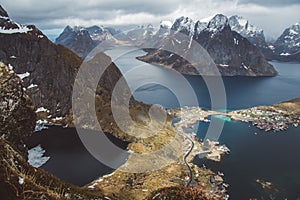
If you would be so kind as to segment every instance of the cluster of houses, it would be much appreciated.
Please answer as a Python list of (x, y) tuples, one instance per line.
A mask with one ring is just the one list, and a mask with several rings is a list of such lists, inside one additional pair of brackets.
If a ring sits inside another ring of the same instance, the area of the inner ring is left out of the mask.
[(287, 130), (291, 124), (293, 127), (298, 127), (300, 123), (300, 116), (289, 114), (281, 110), (264, 110), (256, 108), (251, 108), (249, 109), (230, 112), (232, 113), (232, 118), (236, 120), (239, 120), (248, 122), (252, 122), (253, 125), (262, 130), (269, 131), (278, 131)]

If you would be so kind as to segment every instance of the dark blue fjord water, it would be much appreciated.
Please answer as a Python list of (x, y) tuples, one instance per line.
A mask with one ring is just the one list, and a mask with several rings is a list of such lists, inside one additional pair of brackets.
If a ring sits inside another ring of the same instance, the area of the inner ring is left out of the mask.
[[(221, 163), (216, 163), (205, 160), (196, 159), (195, 162), (200, 166), (204, 164), (215, 171), (220, 171), (225, 173), (224, 181), (230, 184), (229, 190), (230, 199), (237, 200), (249, 199), (254, 197), (258, 199), (270, 199), (270, 194), (278, 199), (288, 198), (295, 199), (300, 196), (300, 161), (299, 157), (300, 137), (300, 129), (292, 128), (287, 131), (276, 133), (268, 133), (260, 131), (246, 123), (234, 122), (226, 122), (220, 138), (221, 142), (226, 144), (231, 150), (230, 154), (225, 156)], [(184, 80), (180, 79), (171, 70), (141, 62), (134, 58), (146, 53), (133, 47), (123, 47), (107, 51), (124, 75), (137, 100), (153, 104), (159, 104), (167, 108), (172, 108), (186, 105), (203, 107), (209, 109), (211, 108), (211, 102), (207, 87), (200, 76), (184, 76)], [(48, 171), (67, 181), (79, 185), (83, 185), (100, 176), (113, 171), (97, 161), (85, 150), (74, 129), (64, 129), (56, 126), (41, 132), (35, 133), (29, 142), (29, 146), (35, 146), (39, 144), (46, 150), (46, 154), (52, 158), (42, 167)], [(300, 64), (271, 62), (281, 75), (274, 77), (223, 77), (226, 93), (227, 107), (220, 107), (220, 109), (234, 110), (259, 105), (268, 105), (295, 98), (300, 96)], [(277, 188), (273, 191), (265, 191), (254, 181), (258, 178), (273, 182)], [(197, 105), (189, 101), (190, 96), (186, 92), (184, 85), (187, 81), (193, 89), (198, 99)], [(201, 123), (197, 132), (199, 138), (204, 138), (208, 124)], [(174, 93), (186, 97), (184, 102), (179, 101)], [(125, 147), (121, 141), (111, 138)]]
[[(184, 79), (178, 79), (178, 75), (171, 70), (139, 61), (135, 58), (145, 54), (145, 52), (132, 47), (122, 47), (120, 48), (107, 51), (106, 53), (111, 56), (125, 77), (131, 89), (136, 89), (133, 96), (138, 100), (152, 104), (159, 104), (167, 108), (179, 107), (178, 97), (184, 93), (186, 79), (198, 97), (198, 105), (205, 108), (211, 108), (211, 102), (208, 90), (203, 78), (196, 76), (184, 76)], [(226, 92), (227, 109), (239, 109), (259, 105), (269, 105), (298, 97), (300, 97), (300, 64), (285, 63), (275, 62), (271, 62), (281, 75), (274, 77), (223, 77), (223, 80)], [(188, 95), (184, 102), (180, 102), (181, 106), (188, 105), (196, 106), (188, 102)], [(218, 78), (212, 77), (205, 77), (209, 80), (215, 81)], [(177, 99), (175, 94), (177, 91)], [(167, 87), (163, 85), (172, 86)]]
[[(195, 159), (195, 163), (201, 166), (204, 164), (215, 171), (220, 171), (225, 173), (225, 180), (230, 186), (228, 190), (230, 195), (230, 199), (236, 200), (240, 200), (252, 198), (263, 199), (270, 199), (271, 197), (277, 199), (296, 199), (300, 197), (300, 161), (299, 157), (300, 149), (300, 128), (291, 128), (287, 131), (276, 133), (266, 133), (255, 128), (246, 123), (238, 122), (226, 122), (219, 140), (224, 143), (231, 149), (231, 153), (225, 156), (221, 163), (217, 163), (202, 159)], [(270, 105), (295, 98), (300, 96), (300, 64), (290, 63), (270, 62), (281, 75), (274, 77), (223, 77), (226, 93), (227, 107), (221, 109), (232, 110), (246, 108), (259, 105)], [(130, 47), (125, 47), (120, 49), (115, 49), (108, 52), (109, 55), (116, 59), (114, 61), (125, 76), (130, 87), (134, 93), (135, 98), (146, 103), (159, 104), (167, 108), (172, 108), (180, 106), (177, 96), (184, 93), (181, 87), (184, 83), (173, 73), (167, 69), (141, 62), (133, 58), (145, 54), (143, 51), (137, 50)], [(209, 109), (211, 108), (211, 102), (208, 90), (203, 78), (196, 76), (184, 76), (194, 90), (197, 96), (199, 106)], [(265, 191), (256, 183), (256, 179), (262, 179), (272, 182), (276, 187), (269, 191)], [(197, 134), (199, 138), (204, 138), (209, 124), (207, 123), (199, 123)], [(178, 89), (176, 96), (172, 89), (162, 85), (171, 85)], [(197, 106), (187, 101), (180, 104), (187, 105)], [(120, 58), (117, 57), (122, 54)]]

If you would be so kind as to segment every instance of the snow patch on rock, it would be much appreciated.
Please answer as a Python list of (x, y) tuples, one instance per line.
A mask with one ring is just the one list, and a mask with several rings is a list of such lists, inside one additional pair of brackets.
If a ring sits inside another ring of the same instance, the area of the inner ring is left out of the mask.
[(24, 183), (24, 178), (21, 177), (20, 176), (18, 181), (20, 185), (23, 185)]
[(20, 78), (20, 79), (24, 80), (23, 79), (30, 76), (30, 73), (28, 72), (26, 72), (22, 74), (17, 74)]
[(46, 120), (38, 120), (36, 123), (35, 132), (38, 132), (45, 129), (48, 129), (48, 126), (54, 125), (53, 123), (49, 122)]
[(18, 24), (15, 24), (19, 27), (17, 28), (5, 29), (5, 27), (0, 27), (0, 33), (4, 34), (8, 34), (23, 33), (27, 33), (33, 30), (29, 28), (26, 26), (22, 26)]

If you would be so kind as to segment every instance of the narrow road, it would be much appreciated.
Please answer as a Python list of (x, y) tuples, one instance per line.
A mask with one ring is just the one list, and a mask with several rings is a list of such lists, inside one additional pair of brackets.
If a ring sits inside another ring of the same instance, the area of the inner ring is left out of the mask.
[(189, 180), (186, 185), (186, 187), (189, 187), (191, 183), (193, 180), (193, 173), (191, 168), (188, 163), (186, 159), (187, 159), (187, 158), (190, 154), (194, 147), (194, 143), (193, 140), (188, 137), (187, 138), (192, 144), (191, 148), (184, 157), (184, 161), (187, 167), (188, 167), (189, 173)]

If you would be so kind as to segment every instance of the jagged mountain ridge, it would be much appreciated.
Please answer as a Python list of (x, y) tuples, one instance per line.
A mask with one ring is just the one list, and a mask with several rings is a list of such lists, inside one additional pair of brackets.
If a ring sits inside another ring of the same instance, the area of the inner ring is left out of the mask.
[(126, 40), (126, 35), (121, 32), (120, 30), (112, 28), (113, 27), (106, 27), (96, 26), (97, 25), (89, 27), (75, 26), (74, 27), (66, 26), (62, 33), (56, 38), (55, 42), (56, 44), (60, 44), (68, 48), (82, 58), (84, 58), (100, 43), (105, 40)]
[(79, 56), (83, 58), (97, 45), (97, 42), (92, 39), (89, 32), (85, 29), (81, 27), (76, 27), (72, 28), (68, 25), (56, 40), (55, 42), (56, 44), (60, 44), (70, 49), (71, 50)]
[(250, 24), (248, 20), (240, 16), (234, 15), (229, 18), (229, 23), (232, 30), (237, 32), (241, 35), (246, 38), (253, 44), (258, 47), (266, 47), (267, 45), (264, 34), (263, 30), (258, 28), (251, 24)]
[[(268, 42), (266, 41), (264, 33), (262, 29), (258, 28), (252, 24), (248, 20), (241, 16), (233, 15), (228, 18), (229, 25), (232, 31), (235, 31), (248, 40), (254, 45), (261, 51), (267, 60), (292, 61), (299, 61), (299, 54), (295, 50), (299, 49), (299, 43), (295, 36), (288, 36), (289, 30), (288, 30), (279, 37), (275, 43)], [(111, 28), (104, 28), (109, 31), (113, 37), (110, 37), (122, 41), (128, 41), (132, 44), (138, 45), (145, 44), (156, 44), (160, 39), (165, 37), (171, 30), (175, 30), (179, 31), (188, 35), (194, 35), (198, 39), (200, 32), (207, 28), (209, 22), (208, 18), (203, 20), (199, 20), (195, 22), (191, 19), (187, 17), (182, 16), (173, 23), (169, 21), (162, 21), (157, 31), (151, 24), (139, 26), (132, 30), (127, 33)], [(285, 42), (290, 44), (290, 47), (285, 47), (286, 48), (292, 48), (295, 53), (288, 53), (289, 49), (283, 50), (284, 46), (284, 37), (291, 37), (289, 43), (286, 39)], [(81, 41), (77, 39), (73, 41), (75, 46), (83, 46), (83, 49), (90, 49), (93, 47), (85, 48), (85, 45), (79, 45)], [(91, 38), (101, 35), (101, 32), (97, 33), (91, 33), (89, 30)], [(67, 44), (61, 43), (63, 45), (73, 50), (74, 49)], [(76, 53), (80, 56), (83, 57), (81, 53), (82, 52), (74, 51)], [(297, 28), (291, 32), (293, 33), (297, 33)], [(295, 45), (291, 47), (292, 42)], [(297, 27), (297, 23), (293, 27)], [(87, 55), (88, 50), (85, 50)], [(291, 27), (287, 29), (292, 30)], [(86, 40), (90, 40), (89, 38)]]
[[(193, 44), (192, 43), (196, 41), (207, 51), (216, 64), (221, 74), (225, 76), (273, 76), (277, 74), (274, 68), (269, 64), (268, 64), (263, 55), (258, 49), (245, 38), (236, 32), (231, 30), (228, 18), (224, 15), (218, 14), (207, 23), (199, 21), (195, 23), (190, 19), (186, 17), (181, 17), (176, 20), (171, 28), (172, 32), (169, 38), (174, 37), (176, 38), (178, 33), (184, 34), (188, 36), (190, 41), (179, 41), (176, 39), (174, 41), (183, 45), (181, 48), (186, 49), (185, 55), (197, 56), (197, 52), (193, 52), (190, 48)], [(171, 55), (171, 53), (160, 53), (157, 51), (151, 52), (146, 56), (139, 58), (144, 61), (162, 64), (168, 64), (173, 62), (172, 67), (183, 73), (190, 74), (198, 74), (188, 63), (182, 61), (178, 61), (178, 56)], [(172, 41), (162, 40), (163, 43), (172, 43)]]

